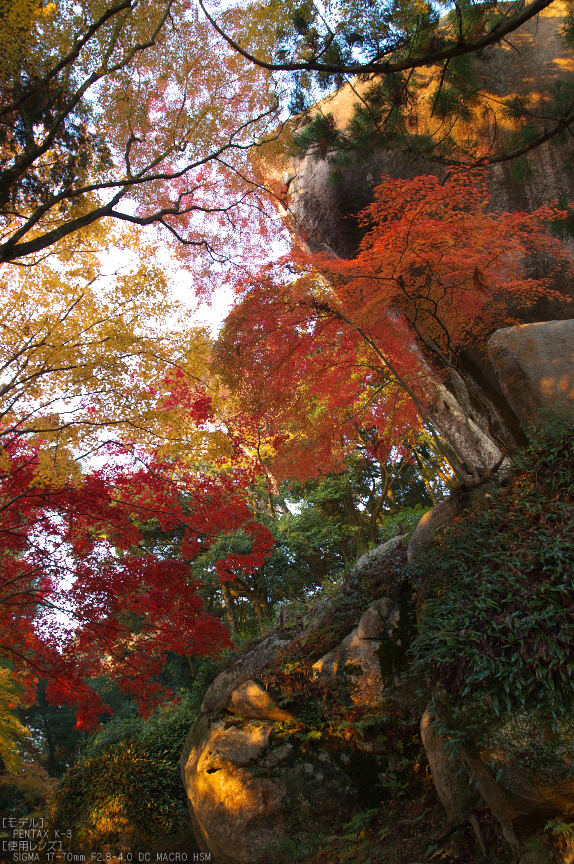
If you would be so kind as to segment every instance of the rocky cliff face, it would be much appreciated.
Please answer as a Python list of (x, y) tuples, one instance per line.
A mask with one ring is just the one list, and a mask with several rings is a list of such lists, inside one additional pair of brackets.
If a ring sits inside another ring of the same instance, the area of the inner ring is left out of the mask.
[[(555, 110), (551, 106), (558, 85), (564, 91), (574, 83), (574, 59), (561, 34), (568, 6), (558, 0), (508, 40), (472, 59), (474, 70), (481, 87), (480, 99), (468, 106), (468, 116), (445, 120), (432, 115), (438, 84), (436, 71), (417, 70), (417, 94), (408, 110), (409, 132), (437, 142), (448, 133), (456, 142), (458, 159), (472, 159), (511, 148), (515, 130), (503, 100), (524, 95), (533, 113), (540, 117)], [(402, 179), (428, 173), (443, 177), (446, 169), (436, 147), (427, 158), (400, 150), (379, 150), (362, 162), (342, 168), (309, 154), (301, 158), (288, 157), (277, 149), (260, 158), (261, 172), (266, 181), (283, 185), (283, 205), (294, 229), (312, 251), (329, 251), (343, 258), (354, 258), (364, 229), (358, 224), (357, 214), (373, 200), (374, 189), (383, 172)], [(452, 441), (463, 471), (486, 472), (500, 460), (503, 445), (510, 454), (524, 443), (523, 419), (517, 411), (518, 399), (500, 385), (485, 344), (471, 344), (457, 356), (457, 372), (434, 369), (432, 357), (426, 366), (425, 405), (428, 416), (445, 439)], [(529, 211), (553, 201), (574, 201), (573, 149), (568, 141), (553, 139), (525, 155), (520, 161), (504, 161), (493, 165), (489, 174), (493, 209)], [(549, 287), (558, 289), (562, 296), (551, 292), (528, 307), (512, 310), (512, 318), (522, 323), (571, 319), (574, 278), (567, 268), (539, 253), (527, 262), (530, 276), (549, 278)], [(344, 130), (369, 83), (354, 81), (314, 107), (314, 113), (332, 114), (338, 128)], [(573, 239), (563, 240), (574, 249)]]
[[(417, 71), (418, 96), (409, 109), (408, 124), (411, 133), (438, 141), (448, 133), (458, 142), (461, 151), (453, 157), (470, 160), (495, 154), (500, 147), (509, 152), (515, 128), (503, 104), (503, 100), (516, 96), (528, 98), (530, 110), (543, 115), (550, 105), (557, 86), (568, 87), (574, 82), (574, 58), (562, 35), (562, 29), (568, 13), (568, 5), (558, 0), (504, 42), (473, 58), (474, 70), (481, 87), (481, 99), (469, 106), (467, 119), (433, 117), (432, 108), (437, 86), (437, 73), (430, 70)], [(448, 162), (431, 149), (428, 158), (398, 149), (380, 150), (366, 160), (342, 169), (309, 154), (300, 158), (288, 156), (285, 149), (270, 148), (267, 156), (259, 157), (261, 174), (265, 180), (283, 184), (286, 208), (312, 251), (328, 249), (345, 258), (354, 258), (361, 235), (355, 216), (373, 200), (373, 191), (383, 172), (400, 179), (425, 174), (444, 175)], [(528, 153), (518, 167), (515, 162), (505, 161), (492, 166), (491, 187), (493, 209), (531, 211), (549, 202), (574, 198), (574, 174), (571, 169), (572, 149), (568, 141), (556, 139)], [(354, 81), (315, 106), (314, 113), (332, 114), (338, 128), (345, 130), (369, 83)], [(571, 316), (556, 314), (556, 308), (543, 315), (535, 311), (530, 321)], [(287, 139), (293, 130), (291, 126), (284, 135)]]
[[(401, 676), (414, 622), (409, 595), (398, 574), (405, 559), (404, 537), (398, 537), (359, 561), (348, 589), (319, 603), (305, 620), (294, 622), (292, 630), (270, 636), (211, 684), (182, 756), (182, 769), (196, 835), (201, 848), (212, 853), (219, 864), (269, 864), (292, 861), (297, 851), (311, 853), (320, 842), (340, 831), (358, 803), (377, 796), (377, 777), (390, 771), (396, 758), (377, 728), (390, 704), (404, 712), (410, 699)], [(374, 721), (373, 730), (355, 745), (346, 740), (344, 716), (347, 712)], [(379, 580), (377, 596), (361, 614), (364, 598), (357, 590), (358, 581)], [(379, 582), (382, 561), (388, 563), (384, 585)]]

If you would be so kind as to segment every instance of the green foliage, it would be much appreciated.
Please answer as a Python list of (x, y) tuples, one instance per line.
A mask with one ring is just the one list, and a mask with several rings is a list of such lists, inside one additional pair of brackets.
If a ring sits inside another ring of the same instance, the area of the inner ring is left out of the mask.
[(320, 159), (324, 159), (344, 146), (344, 139), (340, 132), (338, 131), (332, 114), (323, 115), (319, 114), (308, 124), (304, 126), (300, 132), (294, 135), (293, 143), (297, 153), (303, 153), (311, 152)]
[(509, 486), (488, 496), (482, 506), (442, 534), (438, 542), (414, 567), (420, 631), (412, 647), (417, 672), (427, 681), (439, 700), (447, 697), (453, 718), (461, 715), (470, 698), (483, 697), (491, 715), (532, 712), (554, 725), (572, 712), (574, 664), (574, 525), (571, 518), (574, 499), (574, 441), (570, 429), (556, 426), (548, 430), (543, 441), (526, 453)]
[[(296, 481), (285, 483), (280, 494), (270, 498), (267, 488), (252, 487), (252, 494), (258, 506), (256, 519), (272, 531), (276, 546), (250, 579), (247, 588), (268, 600), (268, 609), (278, 609), (278, 604), (286, 611), (285, 604), (304, 603), (326, 583), (337, 582), (345, 571), (365, 552), (397, 534), (411, 531), (431, 501), (428, 491), (429, 481), (424, 482), (421, 476), (422, 469), (434, 480), (438, 495), (440, 483), (432, 458), (422, 442), (418, 446), (416, 463), (405, 458), (386, 464), (365, 456), (365, 448), (347, 456), (347, 470), (337, 473), (328, 473), (303, 483)], [(216, 563), (230, 555), (249, 554), (253, 541), (242, 530), (231, 534), (222, 534), (208, 549), (194, 560), (194, 572), (203, 582), (203, 591), (209, 611), (213, 611), (221, 590)], [(246, 579), (242, 576), (229, 586), (233, 594), (240, 634), (254, 636), (259, 631), (249, 592), (242, 596)]]
[(111, 721), (91, 744), (86, 753), (64, 776), (57, 790), (51, 821), (55, 829), (72, 830), (74, 842), (81, 848), (98, 848), (105, 843), (115, 844), (118, 849), (135, 849), (163, 837), (177, 836), (188, 823), (186, 801), (179, 772), (179, 759), (183, 745), (196, 714), (193, 700), (186, 699), (178, 705), (171, 703), (146, 722), (134, 720)]
[(553, 221), (550, 229), (553, 235), (564, 241), (574, 238), (574, 210), (569, 208), (570, 203), (566, 194), (559, 197), (559, 207), (568, 212), (564, 219), (557, 220)]
[[(243, 596), (243, 584), (260, 598), (267, 598), (269, 610), (278, 603), (314, 590), (319, 586), (324, 572), (317, 569), (322, 562), (320, 554), (311, 538), (303, 539), (290, 523), (291, 518), (289, 514), (276, 518), (259, 513), (259, 521), (266, 525), (274, 536), (276, 545), (263, 563), (249, 579), (242, 577), (235, 583), (231, 584), (231, 589), (234, 594), (240, 634), (253, 638), (260, 633), (259, 626), (252, 600), (247, 590)], [(206, 552), (199, 556), (194, 563), (194, 574), (202, 580), (204, 596), (213, 598), (212, 602), (218, 602), (221, 587), (216, 566), (218, 561), (230, 555), (250, 554), (253, 541), (241, 530), (232, 534), (221, 535)], [(324, 562), (328, 570), (330, 558)]]
[(444, 66), (443, 77), (436, 95), (433, 107), (433, 113), (440, 117), (452, 117), (453, 115), (465, 121), (470, 121), (472, 117), (471, 107), (478, 101), (480, 93), (480, 82), (476, 75), (475, 67), (471, 55), (467, 55), (452, 59)]
[[(481, 143), (480, 136), (470, 137), (462, 124), (478, 125), (484, 112), (493, 110), (488, 95), (481, 91), (485, 62), (489, 59), (490, 51), (500, 52), (500, 46), (452, 58), (436, 65), (435, 87), (422, 87), (408, 71), (392, 71), (376, 78), (372, 86), (363, 86), (368, 76), (359, 76), (352, 86), (357, 96), (353, 115), (346, 129), (319, 129), (316, 118), (297, 142), (303, 152), (312, 152), (338, 166), (337, 178), (344, 166), (364, 160), (379, 149), (392, 148), (409, 153), (426, 154), (445, 161), (479, 155)], [(450, 41), (472, 40), (504, 23), (510, 9), (500, 12), (499, 7), (478, 3), (460, 3), (439, 22), (432, 14), (427, 18), (420, 5), (407, 11), (408, 4), (399, 3), (391, 16), (393, 26), (377, 4), (367, 4), (378, 17), (379, 39), (390, 40), (388, 59), (398, 59), (397, 48), (402, 56), (435, 51)], [(502, 98), (503, 116), (516, 125), (511, 134), (501, 123), (490, 145), (510, 159), (514, 151), (528, 145), (540, 146), (551, 127), (550, 142), (563, 144), (570, 139), (573, 105), (571, 84), (559, 79), (542, 118), (537, 110), (530, 91)], [(371, 41), (369, 30), (375, 24), (354, 14), (341, 31), (332, 26), (329, 38), (339, 42), (339, 54), (331, 59), (335, 64), (354, 50), (363, 53), (355, 61), (365, 63), (370, 49), (377, 43), (377, 59), (381, 61), (381, 42)], [(316, 88), (341, 87), (345, 79), (336, 74), (306, 72), (293, 75), (295, 86), (292, 108), (295, 113), (304, 113), (320, 94)], [(319, 37), (316, 27), (298, 31), (291, 41), (317, 45)], [(573, 44), (574, 16), (569, 13), (561, 30), (569, 46)], [(405, 29), (401, 46), (392, 42), (403, 25)], [(423, 120), (425, 113), (431, 120), (427, 125)], [(388, 29), (381, 38), (381, 26)], [(425, 111), (419, 110), (426, 100)], [(524, 179), (516, 176), (517, 183)]]
[(379, 537), (381, 544), (398, 535), (412, 533), (425, 513), (430, 509), (425, 503), (419, 503), (414, 506), (408, 507), (402, 507), (398, 512), (386, 517), (379, 531)]
[[(342, 168), (354, 162), (363, 161), (379, 149), (392, 148), (419, 154), (432, 152), (441, 159), (477, 151), (480, 141), (467, 138), (460, 124), (473, 122), (490, 104), (481, 94), (482, 63), (477, 61), (475, 51), (444, 60), (436, 65), (436, 86), (424, 91), (410, 70), (393, 70), (378, 76), (361, 75), (351, 86), (356, 96), (353, 115), (345, 129), (338, 129), (331, 115), (313, 117), (305, 128), (294, 137), (297, 152), (309, 152)], [(505, 22), (509, 13), (478, 3), (460, 3), (440, 21), (436, 9), (399, 2), (383, 9), (380, 4), (352, 3), (337, 4), (337, 14), (342, 17), (325, 32), (326, 20), (306, 5), (292, 13), (290, 25), (280, 30), (277, 59), (284, 63), (297, 45), (308, 61), (312, 55), (337, 66), (354, 55), (354, 62), (365, 64), (372, 50), (379, 63), (384, 55), (391, 63), (400, 56), (424, 54), (452, 44), (474, 39)], [(496, 143), (506, 151), (539, 138), (546, 130), (541, 123), (532, 121), (532, 99), (530, 95), (507, 97), (505, 113), (518, 127), (508, 141), (503, 133)], [(303, 114), (321, 94), (321, 90), (341, 87), (346, 79), (335, 71), (329, 72), (309, 69), (292, 74), (293, 87), (292, 112)], [(427, 129), (422, 126), (420, 106), (427, 99), (431, 122)], [(569, 117), (571, 109), (557, 100), (551, 116)], [(569, 18), (564, 31), (568, 37), (573, 27)], [(323, 38), (326, 42), (319, 55), (315, 54)], [(449, 120), (450, 131), (446, 131), (443, 120)], [(486, 57), (479, 52), (481, 62)]]
[(363, 553), (397, 534), (412, 530), (431, 502), (417, 466), (405, 460), (383, 466), (377, 461), (356, 455), (347, 457), (347, 471), (327, 474), (302, 484), (293, 482), (285, 486), (284, 496), (296, 506), (297, 512), (286, 516), (280, 521), (278, 537), (289, 538), (290, 543), (303, 543), (321, 554), (323, 561), (329, 562), (327, 573), (333, 578), (355, 562)]
[(50, 705), (45, 698), (45, 682), (39, 682), (36, 702), (31, 706), (24, 704), (22, 697), (22, 691), (10, 670), (6, 668), (0, 671), (0, 767), (0, 811), (22, 816), (45, 815), (48, 799), (55, 783), (53, 775), (70, 760), (81, 733), (74, 732), (75, 714), (73, 710)]
[(558, 837), (564, 838), (569, 841), (574, 841), (574, 822), (570, 823), (565, 823), (562, 819), (558, 818), (558, 819), (548, 821), (545, 826), (545, 831), (549, 832)]
[[(294, 136), (293, 143), (296, 154), (312, 153), (316, 158), (326, 159), (335, 166), (344, 167), (366, 159), (380, 148), (401, 144), (413, 146), (412, 136), (408, 134), (405, 119), (405, 110), (408, 106), (406, 75), (394, 73), (375, 80), (358, 101), (348, 126), (344, 131), (338, 129), (332, 114), (317, 115)], [(332, 180), (337, 180), (338, 175), (335, 171)]]
[(86, 734), (76, 729), (76, 709), (72, 706), (61, 706), (50, 703), (46, 697), (47, 680), (41, 680), (38, 684), (35, 703), (21, 712), (26, 725), (30, 728), (36, 748), (40, 751), (38, 758), (40, 763), (51, 777), (59, 777), (74, 761), (78, 749)]
[(139, 714), (128, 717), (113, 717), (108, 720), (90, 737), (82, 754), (83, 758), (91, 758), (124, 742), (138, 737), (142, 734), (144, 727), (144, 722)]
[(527, 110), (530, 99), (530, 94), (516, 94), (506, 99), (502, 100), (503, 108), (502, 114), (507, 119), (517, 123), (522, 120)]
[[(513, 160), (511, 164), (511, 168), (513, 180), (518, 184), (527, 182), (532, 176), (532, 167), (530, 162), (527, 157), (521, 157)], [(522, 131), (515, 136), (513, 143), (515, 147), (519, 147), (529, 142), (524, 139)]]
[(295, 545), (301, 544), (318, 551), (325, 560), (330, 562), (329, 569), (332, 576), (358, 555), (357, 542), (360, 533), (359, 514), (356, 508), (358, 501), (347, 473), (339, 475), (329, 475), (318, 480), (310, 480), (303, 486), (294, 482), (286, 492), (287, 498), (295, 505), (294, 512), (286, 515), (280, 525), (280, 534), (284, 540)]
[(349, 822), (343, 825), (344, 833), (344, 838), (354, 840), (360, 839), (365, 836), (366, 832), (373, 819), (378, 812), (380, 808), (371, 808), (367, 810), (355, 813)]

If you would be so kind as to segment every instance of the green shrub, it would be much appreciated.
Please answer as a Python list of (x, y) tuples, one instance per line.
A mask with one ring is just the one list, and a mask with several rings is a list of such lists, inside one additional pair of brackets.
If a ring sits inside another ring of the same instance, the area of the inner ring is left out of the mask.
[(179, 771), (179, 761), (184, 742), (197, 712), (189, 699), (177, 705), (171, 704), (137, 728), (135, 723), (108, 724), (109, 730), (64, 776), (59, 786), (51, 820), (53, 828), (73, 831), (70, 845), (80, 850), (108, 846), (117, 852), (137, 850), (158, 839), (180, 836), (182, 831), (191, 834), (185, 796)]
[(417, 526), (420, 520), (430, 508), (424, 504), (418, 504), (413, 507), (405, 507), (400, 509), (396, 514), (386, 517), (380, 530), (380, 538), (381, 544), (400, 534), (408, 534), (413, 532)]
[(508, 486), (487, 497), (480, 507), (443, 532), (434, 546), (413, 568), (420, 631), (412, 646), (416, 667), (434, 694), (450, 707), (451, 717), (459, 716), (469, 701), (479, 699), (492, 714), (533, 711), (554, 726), (571, 713), (574, 691), (574, 441), (571, 428), (550, 428), (544, 440), (524, 456)]

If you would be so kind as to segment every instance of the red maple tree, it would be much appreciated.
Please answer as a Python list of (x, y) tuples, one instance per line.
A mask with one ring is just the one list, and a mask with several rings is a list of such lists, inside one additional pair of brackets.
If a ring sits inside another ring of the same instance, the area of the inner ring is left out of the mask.
[[(111, 452), (108, 466), (67, 483), (38, 479), (39, 449), (15, 440), (4, 448), (0, 488), (0, 652), (11, 661), (20, 678), (33, 690), (37, 677), (49, 678), (47, 693), (52, 701), (77, 705), (79, 726), (92, 728), (101, 714), (110, 710), (90, 685), (90, 679), (107, 672), (135, 700), (145, 715), (170, 695), (158, 680), (170, 652), (183, 656), (215, 654), (231, 641), (221, 619), (205, 613), (198, 580), (193, 578), (191, 560), (221, 534), (251, 525), (252, 517), (244, 493), (248, 477), (243, 469), (219, 475), (202, 474), (140, 453), (126, 465), (127, 450)], [(168, 559), (149, 553), (141, 546), (141, 527), (153, 517), (167, 531), (176, 528), (182, 537), (182, 558)], [(267, 529), (260, 525), (254, 534), (253, 555), (242, 556), (241, 571), (260, 565), (273, 544)], [(222, 578), (231, 580), (238, 561), (223, 562)]]
[(559, 296), (548, 279), (528, 275), (527, 258), (533, 252), (549, 254), (570, 270), (573, 262), (548, 229), (548, 222), (565, 216), (556, 206), (547, 206), (529, 214), (492, 211), (484, 172), (452, 171), (444, 182), (431, 175), (402, 181), (385, 176), (375, 192), (375, 202), (360, 215), (366, 232), (355, 260), (342, 260), (330, 252), (312, 254), (299, 250), (236, 286), (241, 299), (228, 318), (217, 349), (222, 374), (241, 397), (241, 403), (272, 433), (274, 429), (288, 433), (276, 462), (301, 475), (316, 473), (317, 463), (328, 471), (339, 459), (356, 425), (377, 428), (390, 453), (413, 430), (434, 425), (431, 404), (437, 386), (458, 375), (478, 405), (481, 399), (466, 376), (461, 357), (470, 345), (480, 345), (495, 328), (514, 323), (513, 310), (533, 303), (541, 296)]

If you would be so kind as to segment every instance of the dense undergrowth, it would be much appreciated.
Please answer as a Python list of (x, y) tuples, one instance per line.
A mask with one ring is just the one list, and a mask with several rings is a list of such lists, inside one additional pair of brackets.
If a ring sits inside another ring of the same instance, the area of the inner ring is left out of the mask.
[[(509, 752), (515, 764), (553, 782), (572, 776), (574, 731), (572, 684), (574, 668), (574, 525), (572, 518), (574, 500), (574, 439), (569, 428), (554, 425), (540, 442), (521, 455), (506, 482), (490, 492), (481, 505), (464, 513), (435, 539), (432, 547), (408, 570), (417, 612), (417, 634), (410, 646), (410, 666), (419, 682), (416, 701), (433, 702), (438, 729), (449, 736), (453, 751), (472, 740), (497, 772)], [(467, 822), (441, 838), (441, 825), (445, 820), (423, 755), (420, 761), (404, 762), (400, 782), (378, 808), (362, 811), (327, 848), (320, 850), (307, 864), (346, 864), (359, 859), (367, 864), (403, 864), (407, 862), (437, 862), (514, 861), (495, 819), (485, 805), (477, 815), (481, 838)], [(546, 825), (547, 842), (560, 844), (564, 826)], [(417, 776), (422, 767), (425, 778), (422, 790)]]
[(67, 844), (79, 852), (96, 850), (115, 855), (158, 847), (161, 851), (194, 847), (193, 837), (188, 820), (186, 800), (179, 772), (179, 756), (191, 724), (195, 718), (195, 706), (188, 699), (177, 705), (169, 705), (149, 723), (110, 722), (104, 729), (103, 740), (94, 742), (90, 748), (65, 775), (59, 787), (50, 821), (55, 830), (72, 831)]
[(561, 768), (566, 773), (572, 757), (574, 654), (574, 520), (574, 442), (569, 429), (553, 427), (537, 447), (524, 454), (506, 485), (493, 491), (481, 505), (442, 533), (432, 549), (414, 568), (419, 631), (412, 648), (415, 667), (433, 699), (438, 714), (463, 743), (466, 733), (486, 746), (502, 739), (520, 740), (523, 764), (556, 771), (560, 768), (554, 757), (561, 752)]

